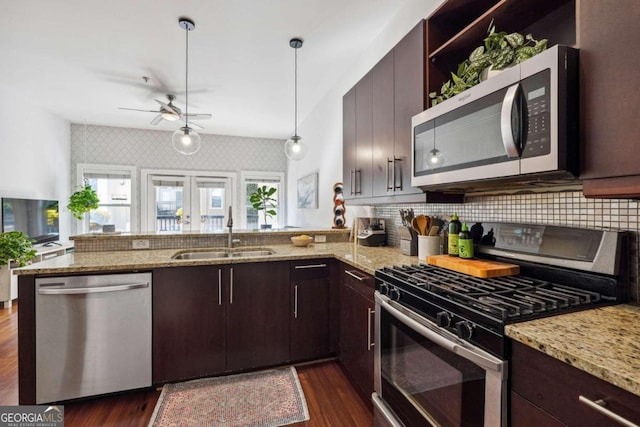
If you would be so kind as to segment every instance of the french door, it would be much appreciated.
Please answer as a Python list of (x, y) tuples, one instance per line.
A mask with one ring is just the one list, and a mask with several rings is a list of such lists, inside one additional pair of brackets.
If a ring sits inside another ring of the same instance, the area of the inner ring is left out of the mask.
[(233, 199), (234, 177), (229, 174), (216, 174), (204, 172), (180, 173), (168, 171), (157, 172), (151, 171), (143, 171), (143, 181), (146, 185), (143, 191), (143, 229), (158, 232), (212, 232), (224, 230), (226, 225), (229, 206), (233, 206)]

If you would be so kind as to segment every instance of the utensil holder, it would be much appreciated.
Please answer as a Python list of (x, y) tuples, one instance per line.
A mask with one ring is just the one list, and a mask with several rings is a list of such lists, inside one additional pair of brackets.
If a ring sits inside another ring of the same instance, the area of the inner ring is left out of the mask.
[(414, 256), (418, 255), (418, 236), (416, 232), (412, 228), (402, 226), (397, 228), (400, 236), (400, 250), (403, 255)]

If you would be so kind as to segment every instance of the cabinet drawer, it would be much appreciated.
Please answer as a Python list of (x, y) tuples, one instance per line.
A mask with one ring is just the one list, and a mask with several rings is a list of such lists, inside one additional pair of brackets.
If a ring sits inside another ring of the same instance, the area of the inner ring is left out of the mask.
[(290, 280), (293, 281), (309, 280), (314, 279), (328, 278), (330, 276), (331, 266), (331, 259), (312, 259), (314, 260), (294, 261), (290, 262)]
[(357, 269), (346, 266), (343, 270), (343, 275), (344, 285), (350, 288), (367, 298), (373, 300), (374, 292), (375, 290), (374, 277)]
[(636, 424), (640, 424), (640, 397), (536, 350), (517, 342), (512, 342), (511, 381), (513, 391), (562, 422), (570, 425), (589, 426), (609, 426), (617, 424), (597, 409), (590, 407), (584, 399), (606, 405), (597, 405), (622, 417)]

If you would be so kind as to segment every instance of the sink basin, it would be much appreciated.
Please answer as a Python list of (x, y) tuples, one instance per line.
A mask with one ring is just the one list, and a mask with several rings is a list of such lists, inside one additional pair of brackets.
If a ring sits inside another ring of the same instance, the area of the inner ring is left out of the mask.
[(237, 249), (233, 249), (214, 251), (187, 251), (178, 253), (173, 255), (171, 259), (182, 260), (197, 260), (210, 259), (233, 258), (258, 257), (273, 255), (275, 251), (268, 249), (248, 249), (239, 248)]
[(185, 252), (176, 254), (172, 256), (172, 259), (176, 259), (180, 260), (185, 259), (189, 260), (206, 259), (227, 258), (230, 254), (226, 252), (220, 251), (202, 251), (198, 252)]

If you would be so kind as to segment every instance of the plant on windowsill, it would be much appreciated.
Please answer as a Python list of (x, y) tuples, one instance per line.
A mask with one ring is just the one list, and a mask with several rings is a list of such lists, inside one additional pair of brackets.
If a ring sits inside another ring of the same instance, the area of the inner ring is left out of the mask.
[(99, 200), (98, 195), (89, 184), (85, 181), (84, 185), (71, 195), (67, 207), (75, 219), (82, 220), (85, 213), (98, 208)]
[(271, 228), (271, 224), (267, 224), (267, 219), (272, 217), (278, 213), (273, 209), (277, 207), (277, 199), (271, 197), (277, 192), (277, 188), (264, 185), (258, 187), (254, 192), (250, 194), (249, 200), (253, 208), (259, 211), (264, 210), (264, 223), (260, 227), (264, 229)]
[(533, 57), (547, 48), (547, 39), (535, 40), (530, 33), (525, 36), (516, 32), (509, 34), (505, 32), (497, 32), (493, 21), (491, 21), (486, 38), (484, 40), (484, 45), (478, 47), (472, 51), (468, 59), (459, 64), (456, 73), (451, 72), (451, 78), (442, 85), (440, 93), (434, 92), (429, 94), (432, 107), (478, 84), (489, 76)]

